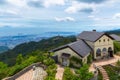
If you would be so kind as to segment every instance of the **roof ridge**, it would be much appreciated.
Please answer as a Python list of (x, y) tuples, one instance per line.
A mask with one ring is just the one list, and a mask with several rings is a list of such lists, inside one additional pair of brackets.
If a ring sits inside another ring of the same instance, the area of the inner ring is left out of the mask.
[(88, 45), (89, 48), (93, 51), (93, 50), (90, 45), (85, 41), (87, 40), (83, 40), (86, 45)]
[(94, 42), (95, 41), (103, 35), (106, 34), (104, 32), (100, 32), (92, 31), (84, 31), (77, 36), (78, 39), (82, 39)]

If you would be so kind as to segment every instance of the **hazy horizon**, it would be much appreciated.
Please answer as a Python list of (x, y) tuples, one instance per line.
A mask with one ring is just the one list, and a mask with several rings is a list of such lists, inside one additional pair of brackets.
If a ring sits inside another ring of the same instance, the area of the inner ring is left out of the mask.
[(120, 29), (120, 1), (118, 0), (53, 0), (55, 1), (51, 0), (0, 0), (0, 36), (5, 36), (21, 34), (41, 34), (47, 32), (72, 32), (79, 33), (82, 31), (87, 31), (95, 29), (98, 31), (104, 31), (109, 30)]

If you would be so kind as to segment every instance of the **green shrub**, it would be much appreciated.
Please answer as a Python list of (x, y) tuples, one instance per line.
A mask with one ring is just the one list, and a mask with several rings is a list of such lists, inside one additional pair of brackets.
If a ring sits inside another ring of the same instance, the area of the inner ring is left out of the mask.
[(44, 59), (43, 63), (48, 66), (54, 64), (55, 62), (53, 59), (49, 58), (45, 60)]
[(16, 64), (21, 64), (23, 62), (23, 58), (22, 54), (19, 54), (16, 59)]
[(120, 51), (120, 43), (116, 41), (114, 41), (114, 52), (116, 53)]
[(103, 80), (103, 76), (102, 75), (99, 70), (98, 73), (98, 80)]
[(56, 80), (55, 77), (54, 77), (49, 76), (44, 79), (46, 80)]
[(117, 66), (119, 66), (120, 68), (120, 60), (117, 61)]
[(57, 67), (56, 64), (52, 64), (51, 66), (50, 64), (46, 70), (47, 74), (47, 78), (46, 76), (45, 80), (55, 80), (55, 76)]
[(87, 63), (90, 64), (92, 63), (92, 54), (90, 54), (87, 58)]
[(78, 75), (79, 79), (77, 80), (88, 80), (92, 78), (93, 76), (94, 75), (90, 72), (89, 71), (89, 66), (86, 64), (84, 64), (81, 68), (76, 71), (76, 72)]
[(105, 65), (107, 66), (103, 66), (103, 67), (106, 71), (107, 72), (110, 79), (111, 80), (120, 80), (120, 76), (118, 72), (120, 71), (120, 69), (119, 69), (116, 67), (111, 67), (113, 66)]
[(70, 69), (71, 68), (66, 67), (64, 71), (63, 78), (63, 80), (77, 80), (77, 76), (74, 74), (73, 73)]
[(7, 64), (6, 64), (2, 62), (0, 62), (0, 80), (2, 80), (2, 78), (6, 77), (6, 76), (8, 72), (8, 68)]
[[(68, 66), (75, 68), (81, 68), (80, 67), (81, 66), (83, 65), (82, 59), (80, 59), (76, 57), (72, 56), (70, 59), (70, 65)], [(81, 65), (79, 67), (77, 67), (79, 66), (74, 65), (76, 64)]]
[(37, 58), (35, 56), (31, 56), (25, 60), (20, 64), (17, 64), (11, 67), (9, 67), (8, 77), (9, 76), (11, 76), (15, 74), (23, 69), (28, 66), (35, 62), (36, 62)]

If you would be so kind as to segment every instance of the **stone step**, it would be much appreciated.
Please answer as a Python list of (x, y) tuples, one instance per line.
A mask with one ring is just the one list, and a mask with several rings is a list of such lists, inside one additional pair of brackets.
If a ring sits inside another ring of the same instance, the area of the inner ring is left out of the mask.
[(99, 69), (103, 77), (103, 80), (109, 80), (109, 77), (107, 73), (103, 67), (101, 66), (96, 67)]

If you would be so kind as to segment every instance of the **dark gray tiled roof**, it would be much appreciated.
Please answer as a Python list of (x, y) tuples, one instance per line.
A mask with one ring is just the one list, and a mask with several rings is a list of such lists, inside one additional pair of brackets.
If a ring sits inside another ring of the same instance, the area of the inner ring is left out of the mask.
[(112, 34), (110, 35), (114, 40), (119, 41), (120, 41), (120, 36), (119, 36), (115, 34)]
[(86, 43), (86, 45), (87, 43), (89, 47), (93, 50), (94, 50), (94, 45), (84, 40)]
[(84, 57), (87, 55), (89, 55), (87, 54), (91, 52), (91, 51), (90, 47), (82, 40), (77, 40), (79, 41), (76, 41), (72, 43), (62, 46), (51, 51), (53, 51), (54, 52), (65, 48), (68, 47), (78, 54), (79, 56)]
[(83, 57), (85, 57), (87, 55), (89, 55), (87, 54), (91, 52), (90, 46), (89, 48), (88, 46), (83, 40), (79, 40), (70, 44), (68, 44), (69, 46), (70, 47), (80, 55)]
[(93, 42), (100, 38), (101, 36), (105, 34), (106, 33), (101, 32), (91, 31), (84, 31), (76, 37), (79, 39), (88, 40), (89, 41), (93, 41)]

